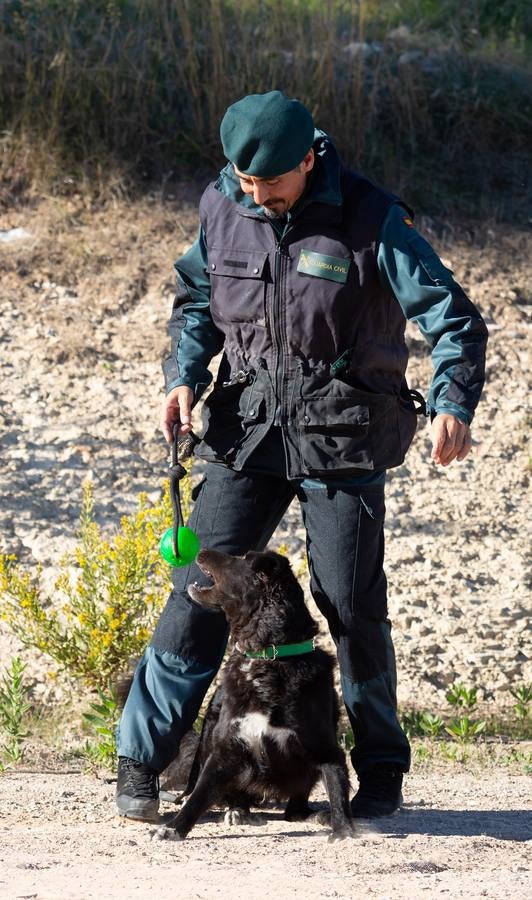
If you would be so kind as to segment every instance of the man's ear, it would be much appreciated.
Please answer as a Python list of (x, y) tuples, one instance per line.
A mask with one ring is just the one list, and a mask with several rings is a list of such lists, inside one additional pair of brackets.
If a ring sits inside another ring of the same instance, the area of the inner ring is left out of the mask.
[(251, 551), (245, 555), (246, 560), (250, 561), (252, 570), (257, 573), (269, 578), (289, 569), (289, 562), (285, 557), (271, 551), (259, 552)]
[(303, 159), (302, 164), (305, 174), (308, 174), (313, 169), (315, 162), (315, 152), (312, 146)]

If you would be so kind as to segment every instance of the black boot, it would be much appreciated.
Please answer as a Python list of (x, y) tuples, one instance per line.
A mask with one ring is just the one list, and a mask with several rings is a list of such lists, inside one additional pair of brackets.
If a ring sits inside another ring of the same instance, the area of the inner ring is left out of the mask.
[(153, 822), (158, 820), (159, 797), (159, 782), (157, 773), (142, 763), (127, 757), (119, 757), (118, 766), (116, 797), (116, 804), (119, 815), (143, 821)]
[(402, 773), (386, 769), (376, 769), (370, 772), (359, 775), (359, 789), (351, 803), (352, 818), (376, 818), (390, 815), (400, 808), (403, 802), (403, 798), (401, 790), (403, 777)]

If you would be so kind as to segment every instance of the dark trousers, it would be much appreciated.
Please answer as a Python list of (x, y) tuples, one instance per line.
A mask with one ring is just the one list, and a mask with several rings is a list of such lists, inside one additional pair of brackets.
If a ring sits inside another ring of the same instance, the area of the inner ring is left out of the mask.
[[(355, 739), (352, 762), (359, 774), (383, 765), (405, 772), (409, 768), (410, 748), (396, 716), (396, 675), (394, 654), (387, 614), (386, 579), (383, 569), (384, 541), (384, 485), (359, 485), (343, 481), (290, 481), (278, 475), (239, 473), (211, 463), (203, 479), (194, 491), (195, 503), (189, 525), (196, 531), (202, 546), (240, 556), (252, 549), (264, 549), (294, 496), (298, 498), (306, 531), (311, 593), (327, 622), (337, 649), (343, 697)], [(202, 609), (190, 600), (185, 589), (190, 582), (207, 583), (203, 574), (196, 564), (173, 571), (173, 589), (150, 644), (138, 666), (118, 730), (118, 752), (162, 771), (176, 755), (181, 737), (191, 727), (208, 688), (222, 662), (228, 635), (226, 621), (222, 613)]]

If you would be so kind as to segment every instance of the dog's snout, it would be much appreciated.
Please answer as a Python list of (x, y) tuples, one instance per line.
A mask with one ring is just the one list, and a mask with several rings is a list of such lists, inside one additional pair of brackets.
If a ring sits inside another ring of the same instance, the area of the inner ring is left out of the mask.
[(209, 574), (213, 574), (211, 570), (219, 567), (222, 565), (226, 564), (232, 560), (231, 556), (216, 550), (206, 549), (200, 551), (197, 557), (197, 564), (204, 570), (209, 569)]

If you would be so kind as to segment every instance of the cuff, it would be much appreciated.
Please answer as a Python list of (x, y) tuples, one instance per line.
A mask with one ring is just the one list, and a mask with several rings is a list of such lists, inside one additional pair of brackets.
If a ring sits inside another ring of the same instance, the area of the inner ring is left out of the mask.
[(438, 414), (449, 414), (454, 416), (469, 426), (473, 418), (473, 413), (457, 405), (450, 402), (439, 402), (435, 407), (431, 407), (430, 411), (431, 413), (431, 422)]

